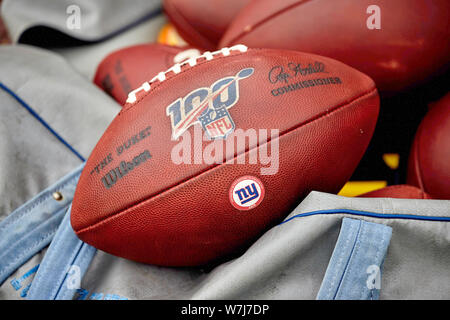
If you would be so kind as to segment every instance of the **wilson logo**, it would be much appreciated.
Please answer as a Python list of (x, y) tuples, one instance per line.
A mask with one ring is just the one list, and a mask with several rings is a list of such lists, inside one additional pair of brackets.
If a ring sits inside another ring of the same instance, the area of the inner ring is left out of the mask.
[(133, 158), (131, 162), (126, 161), (122, 161), (119, 166), (111, 170), (102, 177), (101, 180), (106, 189), (110, 188), (116, 184), (118, 180), (122, 179), (122, 178), (133, 170), (138, 166), (150, 159), (151, 159), (151, 155), (149, 151), (145, 149), (145, 151)]

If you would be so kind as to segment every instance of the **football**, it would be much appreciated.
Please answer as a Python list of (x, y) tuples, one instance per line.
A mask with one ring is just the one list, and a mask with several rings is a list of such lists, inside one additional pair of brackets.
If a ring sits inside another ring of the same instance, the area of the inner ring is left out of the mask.
[(215, 50), (222, 36), (230, 23), (237, 14), (250, 0), (210, 0), (206, 1), (202, 0), (164, 0), (163, 5), (165, 13), (180, 35), (186, 42), (196, 47), (202, 48), (206, 50)]
[(330, 57), (343, 62), (369, 75), (376, 83), (380, 92), (391, 94), (422, 83), (435, 74), (443, 72), (448, 67), (450, 59), (450, 29), (447, 24), (450, 19), (450, 1), (446, 0), (425, 1), (421, 0), (345, 0), (339, 1), (317, 0), (312, 1), (298, 0), (275, 1), (271, 0), (253, 1), (243, 8), (231, 24), (220, 42), (220, 46), (227, 46), (238, 43), (257, 48), (274, 48), (295, 50), (314, 53)]
[(336, 194), (351, 176), (367, 148), (376, 124), (379, 110), (379, 97), (374, 82), (366, 75), (338, 61), (313, 54), (273, 49), (249, 49), (242, 44), (189, 59), (159, 74), (130, 93), (127, 102), (100, 139), (86, 163), (79, 180), (72, 205), (71, 224), (79, 238), (97, 248), (118, 256), (145, 263), (167, 266), (186, 266), (203, 265), (243, 249), (266, 230), (282, 220), (312, 189)]
[(422, 121), (418, 129), (412, 145), (408, 166), (408, 183), (416, 186), (428, 193), (435, 199), (450, 199), (450, 96), (450, 92), (431, 106), (427, 114)]
[(377, 198), (389, 198), (412, 199), (432, 199), (431, 196), (419, 188), (414, 186), (408, 185), (394, 185), (386, 187), (366, 193), (358, 196), (358, 197)]
[(94, 78), (94, 83), (111, 96), (122, 106), (125, 102), (129, 92), (138, 87), (144, 82), (152, 78), (158, 73), (167, 69), (175, 64), (196, 56), (200, 55), (199, 50), (192, 48), (181, 48), (153, 43), (137, 45), (118, 50), (106, 56), (98, 66)]

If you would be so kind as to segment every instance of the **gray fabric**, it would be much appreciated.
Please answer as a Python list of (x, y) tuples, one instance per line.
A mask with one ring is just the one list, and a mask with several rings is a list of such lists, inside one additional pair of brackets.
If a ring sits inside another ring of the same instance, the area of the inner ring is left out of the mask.
[[(450, 222), (444, 222), (358, 217), (346, 214), (333, 214), (331, 215), (316, 215), (294, 219), (267, 232), (240, 257), (217, 267), (209, 273), (197, 268), (190, 269), (162, 268), (144, 265), (118, 258), (99, 252), (82, 283), (82, 287), (86, 287), (95, 292), (114, 292), (132, 299), (182, 298), (195, 299), (315, 299), (338, 236), (342, 218), (346, 216), (372, 222), (386, 224), (393, 228), (392, 238), (384, 265), (380, 299), (450, 299)], [(432, 200), (374, 199), (348, 198), (313, 191), (289, 216), (312, 211), (330, 209), (348, 209), (368, 211), (386, 214), (409, 214), (429, 216), (450, 216), (450, 201)]]
[[(112, 99), (77, 73), (58, 55), (43, 50), (21, 45), (0, 46), (0, 82), (16, 93), (27, 104), (55, 131), (86, 159), (108, 125), (120, 108)], [(65, 146), (15, 99), (5, 91), (0, 88), (0, 106), (1, 110), (0, 125), (0, 191), (2, 197), (0, 204), (0, 220), (13, 210), (72, 170), (81, 163), (80, 159)]]
[[(339, 233), (339, 229), (343, 217), (350, 217), (388, 225), (393, 229), (392, 238), (384, 264), (380, 299), (450, 299), (450, 252), (449, 222), (424, 221), (389, 218), (385, 219), (361, 217), (345, 214), (328, 214), (295, 218), (284, 224), (272, 228), (250, 247), (241, 257), (225, 263), (209, 271), (198, 268), (164, 268), (141, 264), (115, 257), (99, 251), (82, 282), (83, 291), (94, 297), (97, 293), (114, 294), (131, 299), (314, 299), (319, 289)], [(396, 215), (409, 214), (429, 216), (450, 216), (450, 201), (436, 200), (362, 199), (347, 198), (318, 192), (313, 192), (291, 213), (290, 217), (300, 214), (318, 210), (333, 209), (349, 209)], [(0, 289), (8, 299), (18, 298), (18, 292), (12, 290), (8, 280)]]
[(167, 21), (164, 15), (160, 14), (116, 36), (104, 41), (88, 45), (65, 48), (55, 48), (54, 51), (60, 54), (78, 71), (91, 82), (94, 77), (97, 67), (104, 58), (110, 53), (123, 48), (135, 45), (156, 42), (160, 30)]
[[(45, 26), (57, 30), (74, 38), (86, 41), (97, 41), (119, 32), (125, 28), (134, 24), (146, 16), (158, 10), (161, 6), (160, 0), (60, 0), (3, 0), (2, 5), (2, 17), (9, 31), (12, 42), (17, 42), (22, 34), (31, 28), (37, 26)], [(77, 5), (81, 11), (81, 29), (73, 29), (67, 28), (67, 20), (70, 15), (66, 12), (67, 8), (72, 5)], [(47, 36), (43, 33), (42, 37)]]

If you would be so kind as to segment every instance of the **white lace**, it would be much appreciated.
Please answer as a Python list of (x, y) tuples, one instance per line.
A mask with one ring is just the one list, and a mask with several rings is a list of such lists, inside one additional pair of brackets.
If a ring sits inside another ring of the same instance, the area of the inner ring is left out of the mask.
[(164, 72), (161, 72), (148, 82), (144, 82), (140, 87), (130, 92), (126, 101), (128, 103), (133, 103), (137, 101), (136, 93), (142, 90), (148, 92), (151, 88), (151, 84), (157, 80), (160, 82), (165, 81), (167, 73), (172, 72), (176, 74), (180, 73), (182, 66), (188, 64), (192, 67), (196, 65), (198, 59), (203, 58), (209, 61), (213, 59), (217, 55), (221, 55), (226, 56), (230, 55), (231, 51), (236, 50), (242, 52), (246, 52), (248, 48), (244, 45), (239, 44), (228, 48), (223, 48), (220, 50), (212, 52), (207, 51), (197, 57), (193, 57), (187, 60), (180, 63), (174, 64), (171, 68)]

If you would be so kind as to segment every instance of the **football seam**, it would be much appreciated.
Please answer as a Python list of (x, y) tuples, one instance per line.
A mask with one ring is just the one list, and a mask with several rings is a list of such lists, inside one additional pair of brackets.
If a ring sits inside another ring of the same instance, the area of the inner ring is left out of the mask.
[[(164, 10), (168, 16), (170, 21), (175, 27), (182, 38), (191, 45), (193, 45), (191, 41), (189, 41), (182, 36), (182, 33), (193, 39), (202, 43), (202, 46), (209, 47), (216, 47), (216, 44), (213, 43), (199, 32), (195, 28), (192, 24), (188, 22), (188, 20), (179, 10), (176, 6), (172, 4), (168, 5), (166, 0)], [(189, 31), (186, 33), (186, 26)], [(179, 19), (183, 22), (179, 23), (178, 19)], [(172, 9), (171, 13), (168, 12)]]
[[(79, 235), (89, 231), (109, 222), (110, 219), (118, 218), (123, 215), (124, 215), (138, 207), (145, 205), (149, 201), (166, 193), (175, 188), (179, 187), (183, 184), (206, 173), (219, 167), (224, 164), (215, 164), (196, 174), (183, 180), (178, 184), (167, 187), (159, 192), (151, 195), (145, 199), (132, 205), (124, 210), (109, 214), (106, 218), (88, 226), (82, 228), (78, 230), (73, 230)], [(279, 135), (278, 140), (283, 136), (288, 134), (315, 122), (325, 117), (338, 112), (342, 110), (346, 107), (361, 99), (368, 97), (377, 92), (376, 87), (372, 87), (370, 90), (366, 91), (359, 95), (332, 108), (327, 111), (321, 113), (314, 117), (303, 122), (298, 125), (287, 130)], [(235, 155), (233, 158), (234, 159), (262, 146), (257, 146)], [(270, 143), (271, 139), (264, 143), (266, 144)]]
[(414, 158), (415, 162), (414, 169), (416, 173), (417, 178), (418, 186), (421, 190), (426, 191), (422, 175), (422, 172), (420, 162), (420, 145), (422, 134), (422, 126), (420, 126), (418, 131), (417, 138), (416, 149), (415, 147)]
[(237, 35), (229, 41), (227, 41), (227, 45), (234, 43), (239, 39), (243, 37), (256, 29), (263, 24), (277, 16), (284, 14), (287, 11), (291, 9), (304, 4), (307, 2), (313, 1), (311, 0), (299, 0), (299, 2), (290, 5), (264, 18), (253, 25), (252, 25), (250, 30), (248, 31), (243, 30)]

